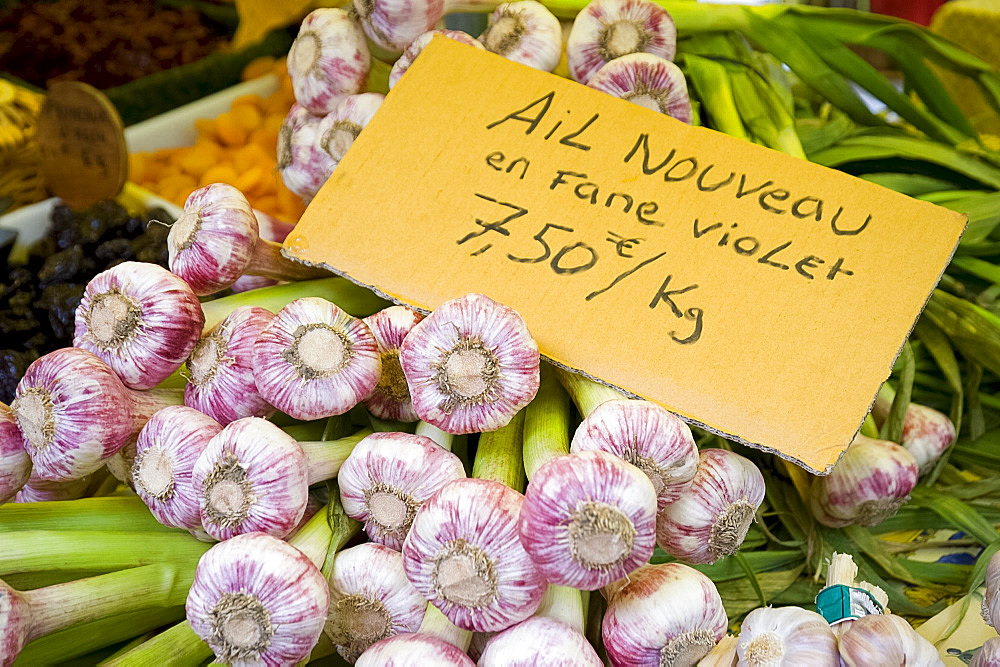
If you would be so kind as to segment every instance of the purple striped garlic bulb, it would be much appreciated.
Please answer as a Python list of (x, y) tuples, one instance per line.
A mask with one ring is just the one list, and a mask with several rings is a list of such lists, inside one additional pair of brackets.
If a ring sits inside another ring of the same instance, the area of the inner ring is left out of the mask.
[(566, 44), (567, 65), (574, 81), (586, 84), (606, 64), (612, 60), (633, 53), (648, 53), (663, 59), (673, 60), (676, 50), (676, 27), (668, 12), (649, 0), (593, 0), (576, 16)]
[(338, 480), (343, 507), (347, 515), (363, 523), (370, 540), (400, 551), (418, 511), (426, 500), (451, 481), (465, 477), (465, 470), (459, 458), (424, 436), (401, 433), (388, 432), (370, 434), (359, 442), (338, 472)]
[(359, 667), (426, 667), (432, 665), (455, 667), (475, 667), (475, 663), (459, 648), (443, 640), (431, 635), (416, 633), (418, 634), (401, 634), (379, 641), (362, 654), (355, 664)]
[(63, 348), (43, 356), (30, 365), (17, 387), (15, 399), (11, 407), (33, 466), (33, 474), (46, 481), (62, 481), (80, 478), (97, 470), (135, 437), (152, 414), (164, 407), (181, 403), (180, 392), (169, 390), (136, 391), (127, 388), (117, 374), (97, 356), (81, 348)]
[(827, 526), (840, 527), (854, 524), (873, 526), (894, 515), (907, 500), (918, 479), (918, 465), (913, 455), (896, 443), (874, 439), (858, 434), (829, 475), (815, 478), (812, 484), (810, 496), (811, 508), (816, 519)]
[(557, 620), (545, 617), (533, 616), (493, 636), (488, 642), (477, 663), (479, 667), (520, 667), (530, 665), (544, 665), (548, 667), (602, 667), (603, 663), (592, 646), (579, 631)]
[(402, 550), (407, 577), (420, 592), (459, 628), (481, 632), (502, 630), (530, 616), (539, 606), (546, 588), (545, 580), (522, 547), (517, 530), (518, 517), (523, 501), (521, 494), (498, 482), (478, 479), (461, 479), (449, 483), (427, 500), (417, 513)]
[(88, 475), (78, 479), (54, 481), (50, 481), (38, 478), (32, 475), (25, 484), (17, 493), (14, 499), (14, 503), (43, 502), (73, 500), (84, 497), (90, 487), (93, 480), (93, 475)]
[(870, 614), (852, 621), (849, 628), (839, 637), (840, 664), (850, 667), (866, 667), (872, 665), (919, 665), (923, 667), (944, 666), (936, 647), (920, 635), (903, 617), (890, 614)]
[(585, 451), (554, 458), (537, 470), (528, 486), (518, 522), (521, 543), (536, 566), (550, 583), (585, 590), (595, 590), (624, 577), (649, 561), (656, 544), (656, 495), (653, 485), (642, 471), (611, 454), (601, 451)]
[(253, 346), (252, 364), (256, 387), (265, 401), (296, 419), (313, 420), (345, 413), (367, 397), (376, 386), (381, 372), (381, 360), (374, 335), (364, 321), (352, 317), (332, 303), (316, 296), (294, 300), (280, 310), (271, 322), (259, 335)]
[(725, 635), (728, 621), (721, 597), (712, 581), (697, 570), (679, 563), (643, 566), (631, 574), (627, 582), (611, 594), (602, 625), (604, 645), (614, 665), (661, 665), (692, 666), (712, 650)]
[(587, 81), (587, 86), (676, 119), (691, 125), (693, 117), (686, 81), (680, 69), (671, 61), (646, 53), (635, 53), (614, 59), (605, 65)]
[(24, 440), (17, 425), (14, 413), (6, 404), (0, 402), (0, 504), (10, 501), (27, 482), (30, 476), (32, 466), (30, 457), (25, 447)]
[(435, 29), (423, 33), (415, 38), (406, 48), (402, 55), (395, 61), (389, 74), (388, 85), (390, 90), (394, 87), (403, 74), (407, 71), (417, 57), (430, 42), (432, 38), (439, 35), (470, 46), (479, 49), (485, 48), (481, 42), (465, 32), (458, 30), (439, 30)]
[(1000, 637), (993, 637), (985, 641), (980, 649), (975, 654), (969, 663), (969, 667), (996, 667), (1000, 666)]
[(402, 342), (409, 333), (425, 316), (403, 306), (390, 306), (362, 320), (370, 327), (375, 338), (381, 360), (381, 373), (376, 387), (364, 401), (369, 413), (380, 419), (408, 422), (420, 420), (413, 408), (408, 385), (400, 363), (399, 353)]
[(661, 511), (657, 518), (657, 542), (666, 553), (690, 563), (707, 564), (735, 553), (743, 542), (764, 496), (765, 486), (762, 474), (751, 461), (733, 452), (720, 449), (704, 449), (700, 452), (699, 466), (690, 490)]
[(133, 389), (149, 389), (160, 383), (183, 364), (199, 337), (205, 320), (200, 304), (195, 294), (185, 281), (157, 265), (143, 262), (124, 262), (95, 276), (88, 284), (75, 315), (74, 346), (96, 354), (115, 371), (126, 385)]
[[(257, 209), (252, 209), (258, 223), (259, 238), (277, 243), (282, 243), (295, 225), (278, 219)], [(234, 294), (277, 284), (276, 280), (264, 277), (244, 274), (229, 287)]]
[(812, 667), (839, 667), (840, 663), (836, 638), (828, 622), (819, 613), (792, 606), (779, 608), (765, 607), (755, 609), (746, 616), (742, 623), (737, 648), (740, 665), (776, 666), (789, 665), (808, 665)]
[(144, 426), (138, 437), (131, 475), (136, 493), (149, 508), (154, 517), (162, 524), (191, 531), (202, 527), (198, 493), (192, 482), (193, 467), (212, 438), (223, 429), (217, 421), (197, 410), (186, 406), (171, 406), (156, 412)]
[(420, 35), (434, 28), (435, 24), (443, 17), (445, 9), (445, 0), (352, 0), (354, 11), (366, 36), (377, 48), (378, 56), (390, 61), (400, 54)]
[(257, 338), (275, 317), (269, 310), (254, 306), (240, 306), (198, 340), (187, 361), (188, 383), (185, 389), (185, 404), (204, 413), (223, 425), (247, 416), (268, 417), (275, 409), (260, 395), (255, 383), (252, 364), (253, 347)]
[(218, 661), (230, 664), (291, 665), (307, 658), (321, 635), (330, 601), (328, 586), (321, 572), (301, 551), (278, 539), (261, 533), (249, 533), (217, 544), (207, 551), (199, 561), (186, 603), (186, 616), (192, 630), (211, 647)]
[(337, 8), (320, 8), (312, 11), (303, 19), (297, 36), (288, 53), (287, 63), (296, 102), (313, 113), (323, 115), (333, 110), (344, 96), (358, 93), (366, 85), (370, 64), (370, 57), (364, 35), (347, 11)]
[(313, 114), (303, 106), (294, 104), (289, 111), (280, 130), (277, 148), (277, 166), (285, 185), (289, 190), (298, 195), (307, 203), (314, 198), (335, 167), (329, 155), (320, 147), (318, 127), (324, 116)]
[(954, 441), (956, 437), (956, 428), (948, 417), (939, 411), (924, 405), (910, 403), (904, 417), (901, 440), (901, 445), (915, 457), (921, 475), (930, 472), (936, 462)]
[(481, 294), (470, 294), (444, 303), (413, 328), (400, 347), (400, 361), (410, 389), (414, 410), (421, 419), (449, 433), (457, 434), (497, 430), (507, 424), (516, 413), (531, 401), (539, 387), (539, 351), (523, 320), (517, 312)]
[(345, 98), (328, 114), (322, 119), (317, 129), (319, 144), (331, 159), (333, 169), (337, 166), (360, 133), (366, 127), (381, 105), (384, 96), (374, 92), (352, 95)]
[(995, 628), (1000, 628), (1000, 553), (995, 553), (990, 560), (987, 569), (984, 595), (981, 610), (984, 621), (989, 625)]
[(650, 479), (657, 494), (658, 509), (662, 509), (682, 496), (690, 487), (698, 468), (699, 456), (690, 428), (680, 419), (668, 411), (648, 401), (623, 399), (604, 402), (597, 407), (583, 420), (573, 436), (571, 451), (601, 450), (614, 454), (642, 470)]
[(420, 626), (428, 603), (406, 578), (400, 552), (377, 544), (365, 543), (340, 552), (336, 556), (330, 578), (331, 604), (324, 631), (343, 658), (352, 663), (375, 642), (395, 635), (416, 632)]
[(489, 15), (488, 24), (484, 32), (478, 38), (487, 50), (519, 63), (550, 73), (559, 63), (562, 52), (562, 30), (558, 20), (544, 5), (534, 0), (518, 0), (501, 4)]

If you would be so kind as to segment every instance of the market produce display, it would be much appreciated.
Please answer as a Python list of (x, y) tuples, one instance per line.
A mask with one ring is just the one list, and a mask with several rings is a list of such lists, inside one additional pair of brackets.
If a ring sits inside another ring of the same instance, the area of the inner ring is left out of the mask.
[[(527, 665), (940, 665), (944, 654), (976, 665), (1000, 665), (1000, 486), (1000, 401), (994, 396), (1000, 371), (1000, 161), (995, 137), (978, 136), (928, 66), (932, 63), (972, 80), (1000, 110), (1000, 73), (940, 37), (910, 24), (857, 12), (782, 5), (754, 8), (652, 0), (526, 0), (477, 8), (490, 16), (477, 42), (487, 50), (657, 111), (832, 167), (970, 215), (969, 227), (857, 437), (829, 476), (816, 477), (783, 459), (693, 427), (664, 409), (548, 363), (519, 312), (483, 294), (460, 295), (422, 314), (282, 255), (279, 244), (424, 47), (450, 4), (373, 0), (309, 13), (288, 56), (288, 76), (271, 99), (239, 99), (223, 117), (200, 122), (198, 145), (131, 157), (134, 175), (184, 207), (176, 223), (158, 210), (136, 216), (110, 201), (79, 213), (57, 206), (50, 236), (34, 245), (0, 291), (0, 332), (13, 341), (0, 422), (0, 665), (67, 662), (112, 665), (188, 664)], [(883, 49), (903, 70), (905, 94), (849, 49), (848, 43)], [(886, 104), (886, 112), (871, 112), (854, 84)], [(444, 36), (469, 43), (473, 36), (443, 30)], [(282, 179), (286, 195), (265, 184)]]

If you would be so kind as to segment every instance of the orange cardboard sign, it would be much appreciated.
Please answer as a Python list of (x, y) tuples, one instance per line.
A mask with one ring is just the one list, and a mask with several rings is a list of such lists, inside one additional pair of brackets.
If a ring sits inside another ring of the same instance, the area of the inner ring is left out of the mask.
[(546, 358), (661, 405), (710, 430), (781, 455), (817, 473), (828, 472), (851, 441), (964, 230), (966, 217), (832, 170), (718, 133), (685, 124), (570, 81), (437, 37), (389, 95), (285, 242), (284, 251), (296, 259), (326, 267), (397, 301), (425, 311), (467, 292), (481, 292), (520, 311)]

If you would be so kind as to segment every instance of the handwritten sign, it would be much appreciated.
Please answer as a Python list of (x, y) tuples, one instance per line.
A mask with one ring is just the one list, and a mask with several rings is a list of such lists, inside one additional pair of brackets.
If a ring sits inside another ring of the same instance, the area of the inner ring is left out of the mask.
[(52, 85), (40, 112), (37, 134), (42, 160), (43, 175), (50, 191), (71, 206), (81, 208), (117, 195), (125, 183), (127, 172), (127, 155), (122, 123), (116, 109), (102, 93), (91, 86), (78, 82), (60, 82)]
[(395, 300), (425, 311), (467, 292), (482, 292), (519, 310), (548, 359), (658, 403), (699, 425), (788, 458), (815, 472), (827, 473), (853, 438), (965, 227), (964, 216), (903, 196), (858, 179), (703, 128), (693, 127), (586, 87), (444, 39), (435, 39), (393, 90), (285, 242), (284, 252), (305, 262), (322, 265)]

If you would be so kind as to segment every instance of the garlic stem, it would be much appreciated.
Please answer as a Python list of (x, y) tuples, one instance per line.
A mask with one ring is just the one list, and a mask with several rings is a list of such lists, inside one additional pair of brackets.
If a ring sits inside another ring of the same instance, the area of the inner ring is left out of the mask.
[(298, 281), (324, 278), (330, 276), (330, 271), (319, 267), (312, 267), (287, 258), (282, 252), (282, 244), (263, 239), (258, 239), (254, 246), (253, 251), (243, 272), (246, 275), (258, 276), (276, 280), (293, 282)]
[(436, 637), (455, 646), (464, 652), (467, 652), (472, 640), (473, 632), (469, 630), (463, 630), (450, 621), (434, 604), (428, 604), (424, 617), (417, 632)]
[(561, 622), (578, 632), (582, 635), (585, 631), (585, 613), (583, 601), (583, 592), (573, 588), (549, 584), (543, 597), (535, 616), (550, 618)]
[(697, 663), (698, 667), (737, 667), (737, 648), (738, 640), (737, 636), (726, 634), (708, 654)]
[(554, 368), (548, 364), (542, 364), (541, 369), (541, 382), (539, 390), (532, 402), (525, 409), (523, 443), (524, 468), (529, 481), (539, 468), (550, 460), (569, 453), (570, 449), (570, 419), (569, 396), (557, 379)]
[(188, 621), (185, 620), (163, 631), (126, 653), (101, 663), (101, 667), (140, 667), (152, 665), (179, 664), (201, 664), (213, 656), (211, 648), (194, 633)]
[(842, 585), (853, 586), (858, 573), (857, 565), (853, 562), (853, 557), (849, 554), (833, 552), (827, 572), (826, 581), (826, 586)]
[(322, 566), (331, 547), (334, 535), (327, 518), (327, 507), (323, 506), (320, 510), (315, 513), (295, 534), (289, 542), (305, 555), (317, 568)]
[(622, 393), (606, 385), (591, 380), (578, 373), (568, 371), (555, 366), (555, 373), (561, 383), (566, 390), (576, 406), (581, 416), (586, 417), (599, 405), (607, 401), (626, 398)]
[(361, 429), (352, 435), (332, 441), (307, 441), (299, 443), (308, 460), (308, 477), (310, 486), (319, 482), (336, 477), (345, 460), (349, 457), (354, 448), (359, 442), (372, 433), (371, 429)]
[(448, 433), (433, 425), (423, 421), (417, 421), (414, 433), (428, 438), (447, 451), (451, 451), (455, 438), (454, 434)]
[(472, 476), (476, 478), (490, 480), (502, 483), (520, 493), (524, 492), (526, 482), (523, 461), (523, 431), (525, 411), (520, 410), (507, 425), (495, 431), (483, 433), (480, 437), (478, 450), (475, 457)]
[(155, 520), (144, 503), (135, 495), (83, 498), (75, 500), (3, 505), (0, 509), (0, 522), (4, 533), (33, 530), (60, 531), (120, 531), (123, 526), (128, 526), (129, 531), (157, 531), (175, 534), (174, 530)]

